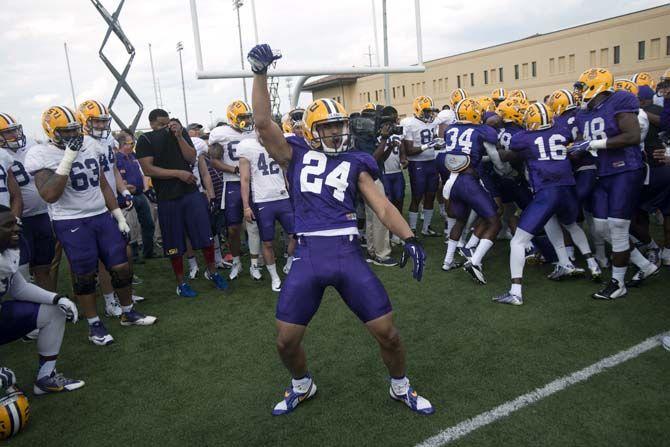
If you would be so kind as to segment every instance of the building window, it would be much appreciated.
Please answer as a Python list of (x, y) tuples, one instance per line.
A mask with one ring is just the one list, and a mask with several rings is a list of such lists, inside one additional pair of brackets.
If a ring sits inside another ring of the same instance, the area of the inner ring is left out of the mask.
[(379, 100), (378, 90), (375, 90), (375, 102), (378, 102)]
[(569, 62), (568, 64), (569, 68), (569, 72), (574, 72), (575, 70), (575, 54), (571, 54), (568, 56)]
[(515, 79), (516, 80), (520, 79), (519, 78), (519, 66), (520, 65), (516, 64), (514, 65)]
[(498, 76), (499, 78), (499, 82), (504, 82), (503, 75), (503, 67), (499, 67), (499, 76)]
[(461, 88), (461, 76), (459, 75), (457, 75), (457, 87), (460, 88)]
[(532, 77), (537, 77), (537, 66), (536, 61), (533, 61), (531, 64), (531, 73)]
[(370, 102), (371, 100), (370, 92), (367, 92), (367, 102)]
[(657, 39), (652, 39), (650, 43), (650, 57), (652, 58), (656, 58), (660, 57), (660, 38), (655, 38)]
[(609, 48), (604, 48), (600, 50), (600, 66), (603, 67), (607, 66), (609, 62)]
[(529, 64), (527, 63), (523, 63), (522, 66), (522, 79), (527, 79), (529, 76)]
[(596, 65), (596, 52), (595, 50), (591, 50), (589, 54), (589, 64), (591, 67), (595, 67)]
[(550, 74), (554, 74), (555, 72), (555, 58), (550, 58), (549, 61), (549, 72)]
[(421, 86), (421, 90), (422, 94), (425, 94), (426, 92), (426, 85), (425, 81), (423, 82), (422, 82)]
[(619, 64), (620, 62), (620, 45), (619, 47), (618, 45), (613, 47), (613, 64)]
[(486, 70), (483, 71), (484, 77), (484, 84), (487, 85), (488, 85), (488, 71)]
[(666, 56), (670, 56), (670, 36), (667, 36), (666, 39)]
[(639, 41), (638, 44), (638, 60), (644, 60), (645, 58), (645, 41)]
[(396, 97), (396, 87), (392, 87), (392, 94), (394, 100)]
[(470, 86), (473, 87), (474, 87), (474, 73), (470, 73)]
[(565, 56), (560, 56), (558, 59), (558, 73), (561, 74), (565, 73), (566, 69), (565, 62)]
[(402, 89), (402, 96), (404, 97), (406, 96), (405, 91), (405, 87), (403, 84)]
[(443, 92), (443, 80), (442, 78), (438, 80), (438, 92), (441, 93)]

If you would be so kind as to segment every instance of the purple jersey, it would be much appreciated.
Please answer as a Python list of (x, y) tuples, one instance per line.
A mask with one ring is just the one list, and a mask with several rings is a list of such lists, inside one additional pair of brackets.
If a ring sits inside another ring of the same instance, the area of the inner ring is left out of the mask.
[(445, 147), (448, 153), (463, 155), (468, 155), (470, 158), (470, 164), (473, 168), (477, 168), (483, 156), (487, 154), (483, 143), (489, 143), (493, 145), (497, 144), (497, 135), (496, 130), (492, 127), (487, 125), (461, 124), (457, 123), (447, 128), (444, 133)]
[(335, 156), (328, 156), (321, 151), (311, 150), (303, 138), (293, 136), (286, 138), (292, 149), (292, 156), (287, 172), (290, 194), (293, 201), (295, 220), (295, 234), (305, 234), (324, 231), (350, 230), (353, 234), (357, 234), (356, 199), (359, 174), (363, 172), (369, 173), (376, 180), (379, 175), (377, 163), (370, 154), (358, 151), (344, 152)]
[[(577, 140), (579, 130), (576, 124), (576, 116), (578, 109), (574, 108), (575, 109), (568, 110), (559, 115), (554, 115), (554, 126), (567, 128), (571, 133), (573, 141)], [(586, 169), (595, 169), (596, 159), (590, 152), (586, 152), (577, 159), (572, 161), (574, 171), (580, 171)]]
[[(617, 125), (616, 115), (620, 113), (638, 113), (640, 107), (638, 99), (632, 94), (625, 91), (617, 91), (612, 93), (600, 104), (593, 109), (583, 109), (578, 111), (576, 115), (575, 124), (585, 141), (600, 140), (613, 137), (621, 133)], [(640, 145), (636, 144), (625, 148), (600, 150), (596, 159), (598, 175), (602, 177), (643, 168), (643, 160)]]
[(504, 123), (503, 127), (499, 129), (498, 134), (498, 142), (499, 146), (505, 150), (510, 150), (510, 145), (512, 137), (516, 134), (524, 130), (524, 128), (520, 126), (515, 123)]
[(561, 186), (571, 186), (575, 184), (571, 163), (567, 158), (567, 152), (566, 145), (572, 138), (570, 131), (563, 127), (553, 126), (547, 129), (535, 131), (523, 131), (515, 134), (510, 143), (510, 150), (517, 152), (525, 160), (530, 184), (536, 194), (542, 188)]

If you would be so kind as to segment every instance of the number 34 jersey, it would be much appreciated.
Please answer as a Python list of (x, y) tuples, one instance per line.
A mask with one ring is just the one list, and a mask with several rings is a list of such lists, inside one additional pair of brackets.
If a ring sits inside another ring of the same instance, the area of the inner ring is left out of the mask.
[(38, 215), (47, 212), (47, 204), (40, 196), (36, 188), (33, 175), (29, 174), (25, 167), (25, 161), (26, 155), (31, 148), (35, 146), (35, 141), (28, 139), (25, 146), (19, 149), (15, 152), (10, 149), (5, 149), (6, 153), (13, 158), (13, 162), (11, 168), (13, 174), (20, 188), (23, 201), (23, 208), (22, 217), (29, 217)]
[(284, 178), (283, 172), (278, 163), (272, 159), (263, 146), (255, 139), (248, 138), (240, 142), (237, 147), (237, 157), (244, 158), (250, 163), (251, 181), (251, 190), (254, 203), (260, 203), (288, 199), (289, 196)]
[[(212, 130), (209, 136), (208, 143), (210, 145), (217, 143), (221, 145), (223, 149), (223, 163), (232, 166), (239, 166), (239, 157), (237, 153), (238, 144), (242, 141), (248, 139), (256, 139), (256, 135), (255, 131), (238, 131), (227, 125), (223, 125)], [(227, 172), (223, 172), (222, 177), (224, 181), (240, 181), (239, 175)]]
[[(55, 203), (48, 204), (48, 211), (52, 220), (64, 220), (94, 216), (104, 213), (107, 209), (100, 186), (100, 176), (102, 175), (99, 162), (101, 154), (102, 146), (91, 137), (85, 136), (83, 144), (72, 166), (66, 186), (62, 195)], [(55, 171), (63, 158), (64, 151), (49, 143), (33, 146), (25, 156), (25, 168), (32, 175), (41, 170), (46, 169)]]
[(304, 139), (295, 136), (286, 138), (292, 149), (292, 157), (288, 167), (287, 174), (295, 216), (295, 234), (312, 234), (317, 232), (322, 235), (357, 234), (356, 200), (359, 175), (363, 172), (370, 174), (373, 179), (377, 179), (379, 175), (377, 163), (371, 155), (363, 152), (355, 151), (344, 152), (334, 156), (328, 156), (319, 151), (311, 150)]

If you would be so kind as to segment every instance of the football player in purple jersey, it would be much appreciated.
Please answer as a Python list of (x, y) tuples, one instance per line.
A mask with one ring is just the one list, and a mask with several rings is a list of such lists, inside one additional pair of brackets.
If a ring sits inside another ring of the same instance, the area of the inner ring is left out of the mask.
[(428, 400), (418, 395), (411, 386), (406, 376), (405, 350), (394, 324), (390, 300), (383, 286), (363, 258), (358, 240), (356, 221), (356, 195), (360, 193), (386, 227), (405, 241), (401, 266), (411, 257), (414, 265), (413, 276), (420, 281), (426, 254), (400, 213), (376, 186), (373, 180), (379, 176), (377, 164), (371, 155), (360, 151), (349, 151), (348, 115), (342, 105), (332, 99), (318, 99), (307, 108), (304, 115), (304, 137), (285, 136), (272, 119), (266, 73), (268, 67), (281, 57), (267, 45), (256, 45), (247, 55), (254, 74), (252, 101), (257, 131), (270, 156), (285, 169), (294, 207), (295, 227), (298, 243), (292, 267), (281, 289), (276, 309), (277, 348), (282, 361), (292, 376), (292, 384), (285, 390), (282, 400), (273, 408), (272, 415), (287, 414), (316, 393), (316, 387), (307, 367), (306, 357), (302, 342), (307, 325), (318, 309), (326, 286), (333, 286), (378, 342), (382, 357), (391, 377), (390, 397), (407, 405), (413, 412), (430, 415), (435, 410)]

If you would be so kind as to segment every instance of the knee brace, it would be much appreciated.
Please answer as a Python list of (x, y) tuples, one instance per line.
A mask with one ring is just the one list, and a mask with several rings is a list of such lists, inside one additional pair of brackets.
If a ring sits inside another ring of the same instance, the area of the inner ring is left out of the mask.
[(76, 295), (89, 295), (95, 293), (97, 285), (97, 272), (93, 272), (88, 274), (75, 274), (74, 279), (73, 290)]
[(121, 289), (132, 285), (132, 279), (133, 275), (130, 269), (116, 270), (110, 270), (111, 283), (114, 289)]
[(615, 252), (626, 252), (630, 247), (630, 237), (629, 233), (630, 225), (630, 220), (614, 218), (608, 218), (607, 223), (609, 230), (611, 239), (612, 251)]

